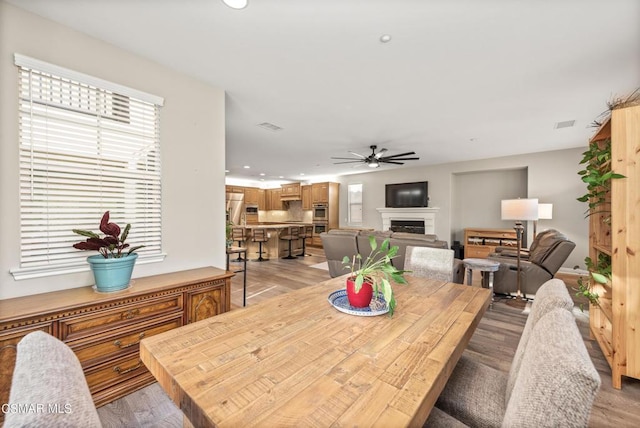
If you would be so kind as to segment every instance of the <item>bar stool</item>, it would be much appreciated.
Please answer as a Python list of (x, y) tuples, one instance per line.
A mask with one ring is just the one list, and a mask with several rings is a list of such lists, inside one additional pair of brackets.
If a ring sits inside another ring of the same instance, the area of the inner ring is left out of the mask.
[(299, 236), (302, 240), (302, 253), (301, 253), (297, 255), (298, 257), (311, 256), (311, 254), (306, 254), (306, 240), (307, 238), (311, 238), (313, 234), (313, 226), (311, 225), (307, 225), (309, 226), (304, 226), (300, 227), (300, 232)]
[(253, 235), (251, 239), (254, 242), (259, 242), (259, 252), (258, 250), (259, 257), (252, 261), (256, 261), (260, 262), (270, 260), (267, 258), (263, 258), (262, 255), (264, 252), (262, 247), (263, 243), (268, 241), (269, 237), (265, 229), (261, 229), (253, 228)]
[(286, 259), (295, 259), (297, 258), (295, 254), (292, 254), (292, 240), (299, 240), (299, 226), (289, 226), (286, 234), (280, 236), (280, 239), (283, 240), (289, 241), (288, 246), (288, 256), (281, 258)]
[[(233, 227), (235, 228), (232, 228), (232, 240), (237, 241), (238, 245), (238, 247), (242, 247), (242, 243), (246, 241), (247, 239), (247, 235), (246, 228), (237, 227)], [(241, 256), (239, 252), (238, 254), (238, 258), (232, 260), (230, 261), (236, 262), (240, 262), (244, 260)]]

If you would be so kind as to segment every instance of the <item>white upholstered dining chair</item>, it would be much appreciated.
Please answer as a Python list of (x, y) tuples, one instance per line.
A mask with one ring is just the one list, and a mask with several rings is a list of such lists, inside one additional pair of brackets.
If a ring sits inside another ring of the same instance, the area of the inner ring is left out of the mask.
[(407, 246), (405, 258), (404, 269), (411, 272), (410, 275), (420, 277), (435, 279), (449, 282), (453, 281), (454, 254), (453, 250), (439, 248)]

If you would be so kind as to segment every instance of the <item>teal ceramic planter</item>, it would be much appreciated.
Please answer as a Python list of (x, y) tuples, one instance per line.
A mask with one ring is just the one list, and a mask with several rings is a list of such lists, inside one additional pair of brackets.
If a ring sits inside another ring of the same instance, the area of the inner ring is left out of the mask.
[(97, 291), (102, 292), (110, 292), (124, 289), (129, 286), (133, 270), (138, 254), (134, 253), (121, 258), (105, 258), (101, 255), (88, 256), (87, 260), (90, 265), (94, 275)]

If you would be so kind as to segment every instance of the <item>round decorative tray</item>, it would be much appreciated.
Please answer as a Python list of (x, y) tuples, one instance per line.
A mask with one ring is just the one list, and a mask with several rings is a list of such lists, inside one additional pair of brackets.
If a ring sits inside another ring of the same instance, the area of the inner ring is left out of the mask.
[(328, 297), (329, 303), (339, 311), (349, 314), (359, 316), (376, 316), (388, 313), (389, 309), (382, 295), (378, 295), (377, 300), (375, 297), (372, 301), (373, 304), (375, 299), (381, 305), (382, 309), (373, 309), (371, 307), (360, 308), (352, 307), (348, 301), (346, 289), (342, 289), (331, 293)]

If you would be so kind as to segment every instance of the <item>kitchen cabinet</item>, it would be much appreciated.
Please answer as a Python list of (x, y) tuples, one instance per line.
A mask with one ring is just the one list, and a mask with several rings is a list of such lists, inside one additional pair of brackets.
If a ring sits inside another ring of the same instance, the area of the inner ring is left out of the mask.
[(301, 185), (298, 181), (298, 183), (289, 183), (281, 185), (281, 200), (285, 201), (300, 200), (301, 198)]
[[(24, 336), (33, 331), (42, 330), (65, 342), (74, 352), (79, 359), (95, 404), (99, 407), (156, 381), (139, 359), (139, 342), (144, 338), (219, 314), (230, 310), (230, 280), (234, 273), (210, 267), (134, 279), (134, 284), (130, 289), (115, 293), (96, 293), (90, 286), (10, 299), (0, 300), (0, 403), (7, 403), (16, 355), (16, 346)], [(0, 426), (3, 419), (0, 412)]]
[(245, 205), (259, 205), (259, 190), (261, 190), (257, 188), (248, 187), (244, 188), (244, 196), (245, 194), (244, 201)]
[(245, 189), (244, 187), (236, 186), (226, 186), (226, 193), (239, 193), (243, 194), (245, 193)]
[(312, 208), (312, 199), (311, 190), (312, 186), (310, 185), (303, 185), (305, 186), (301, 186), (301, 191), (302, 209), (305, 210), (311, 210)]
[(266, 200), (267, 210), (283, 210), (283, 203), (281, 199), (281, 189), (267, 189), (265, 197)]
[(262, 211), (266, 210), (266, 202), (265, 198), (266, 192), (264, 189), (258, 189), (258, 209)]
[(312, 183), (312, 204), (329, 203), (329, 183)]

